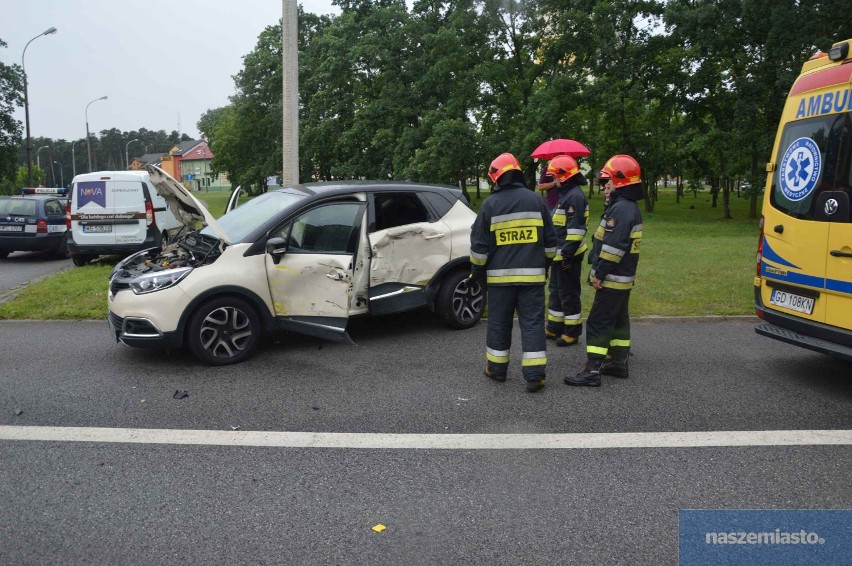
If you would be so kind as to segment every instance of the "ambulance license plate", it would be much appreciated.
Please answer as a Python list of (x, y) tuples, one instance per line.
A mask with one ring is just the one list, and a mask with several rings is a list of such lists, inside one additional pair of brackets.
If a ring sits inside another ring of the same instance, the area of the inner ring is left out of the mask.
[(799, 312), (805, 313), (809, 315), (813, 313), (815, 303), (815, 299), (794, 294), (776, 289), (772, 291), (770, 299), (771, 304)]
[(112, 225), (83, 225), (83, 233), (112, 233)]

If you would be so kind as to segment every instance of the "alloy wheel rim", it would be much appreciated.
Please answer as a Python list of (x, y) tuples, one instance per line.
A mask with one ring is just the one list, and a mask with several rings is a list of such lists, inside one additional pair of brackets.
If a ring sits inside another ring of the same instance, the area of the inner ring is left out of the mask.
[(468, 322), (476, 318), (482, 309), (484, 299), (481, 285), (475, 282), (471, 283), (466, 280), (462, 280), (457, 286), (453, 293), (452, 304), (453, 311), (457, 319), (462, 322)]
[(205, 318), (199, 331), (199, 336), (202, 347), (212, 356), (218, 358), (231, 358), (238, 355), (245, 350), (252, 336), (251, 320), (246, 313), (236, 307), (220, 307), (209, 313)]

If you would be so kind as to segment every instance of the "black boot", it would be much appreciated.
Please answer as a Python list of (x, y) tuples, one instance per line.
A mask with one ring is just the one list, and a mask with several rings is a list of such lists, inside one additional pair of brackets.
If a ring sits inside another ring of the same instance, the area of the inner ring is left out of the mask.
[(623, 348), (617, 349), (610, 349), (611, 358), (607, 359), (601, 366), (599, 373), (620, 378), (628, 378), (629, 374), (628, 369), (629, 353), (629, 349)]
[(484, 371), (484, 375), (489, 378), (495, 381), (500, 382), (505, 382), (507, 377), (505, 373), (493, 373), (486, 364)]
[(603, 360), (599, 358), (589, 358), (583, 368), (573, 377), (569, 376), (563, 379), (566, 385), (578, 386), (599, 387), (601, 385), (600, 370)]

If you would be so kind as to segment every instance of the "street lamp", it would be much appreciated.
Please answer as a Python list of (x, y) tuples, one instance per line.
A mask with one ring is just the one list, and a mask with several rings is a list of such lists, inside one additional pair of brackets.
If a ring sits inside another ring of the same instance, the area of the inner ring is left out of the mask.
[(130, 169), (129, 156), (128, 150), (131, 143), (140, 141), (138, 139), (134, 139), (127, 142), (126, 147), (126, 156), (125, 154), (126, 160), (126, 166), (128, 170)]
[[(64, 182), (64, 175), (63, 166), (62, 162), (54, 161), (54, 163), (59, 165), (60, 167), (60, 173), (61, 181), (60, 186), (64, 188), (65, 187)], [(55, 177), (54, 179), (54, 185), (55, 183)]]
[(44, 149), (48, 149), (50, 148), (49, 144), (48, 146), (44, 146), (40, 147), (37, 151), (37, 166), (40, 170), (40, 151)]
[(85, 110), (86, 130), (87, 151), (88, 155), (88, 172), (91, 173), (92, 171), (91, 155), (90, 138), (88, 120), (88, 112), (89, 106), (95, 102), (102, 100), (105, 100), (109, 97), (105, 95), (99, 98), (93, 100), (88, 103)]
[(28, 175), (28, 185), (32, 187), (32, 178), (31, 155), (32, 147), (31, 143), (30, 126), (28, 103), (28, 81), (25, 68), (25, 56), (26, 50), (30, 43), (39, 37), (56, 33), (57, 28), (51, 27), (29, 40), (25, 46), (22, 56), (22, 67), (24, 82), (24, 101), (25, 111), (26, 133), (27, 138), (26, 143), (26, 148)]
[(75, 146), (77, 140), (75, 140), (72, 144), (72, 178), (77, 176), (76, 175), (76, 167), (75, 150), (74, 146)]

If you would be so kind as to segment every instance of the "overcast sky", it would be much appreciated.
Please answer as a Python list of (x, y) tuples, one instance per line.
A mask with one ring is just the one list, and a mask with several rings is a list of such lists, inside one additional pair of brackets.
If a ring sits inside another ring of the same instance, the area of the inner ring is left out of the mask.
[[(129, 132), (143, 127), (152, 130), (179, 131), (197, 139), (197, 122), (205, 111), (226, 105), (234, 90), (233, 76), (242, 69), (242, 58), (254, 48), (259, 34), (266, 27), (278, 23), (282, 13), (282, 0), (145, 0), (139, 3), (122, 0), (0, 0), (0, 37), (8, 46), (0, 49), (0, 62), (19, 65), (26, 42), (52, 26), (59, 32), (36, 39), (27, 47), (25, 64), (29, 82), (29, 100), (31, 136), (58, 139), (85, 139), (87, 103), (104, 95), (109, 99), (91, 104), (87, 113), (91, 133), (111, 128)], [(340, 14), (330, 0), (301, 0), (306, 11), (318, 14)], [(24, 124), (24, 112), (22, 108), (15, 116)]]

